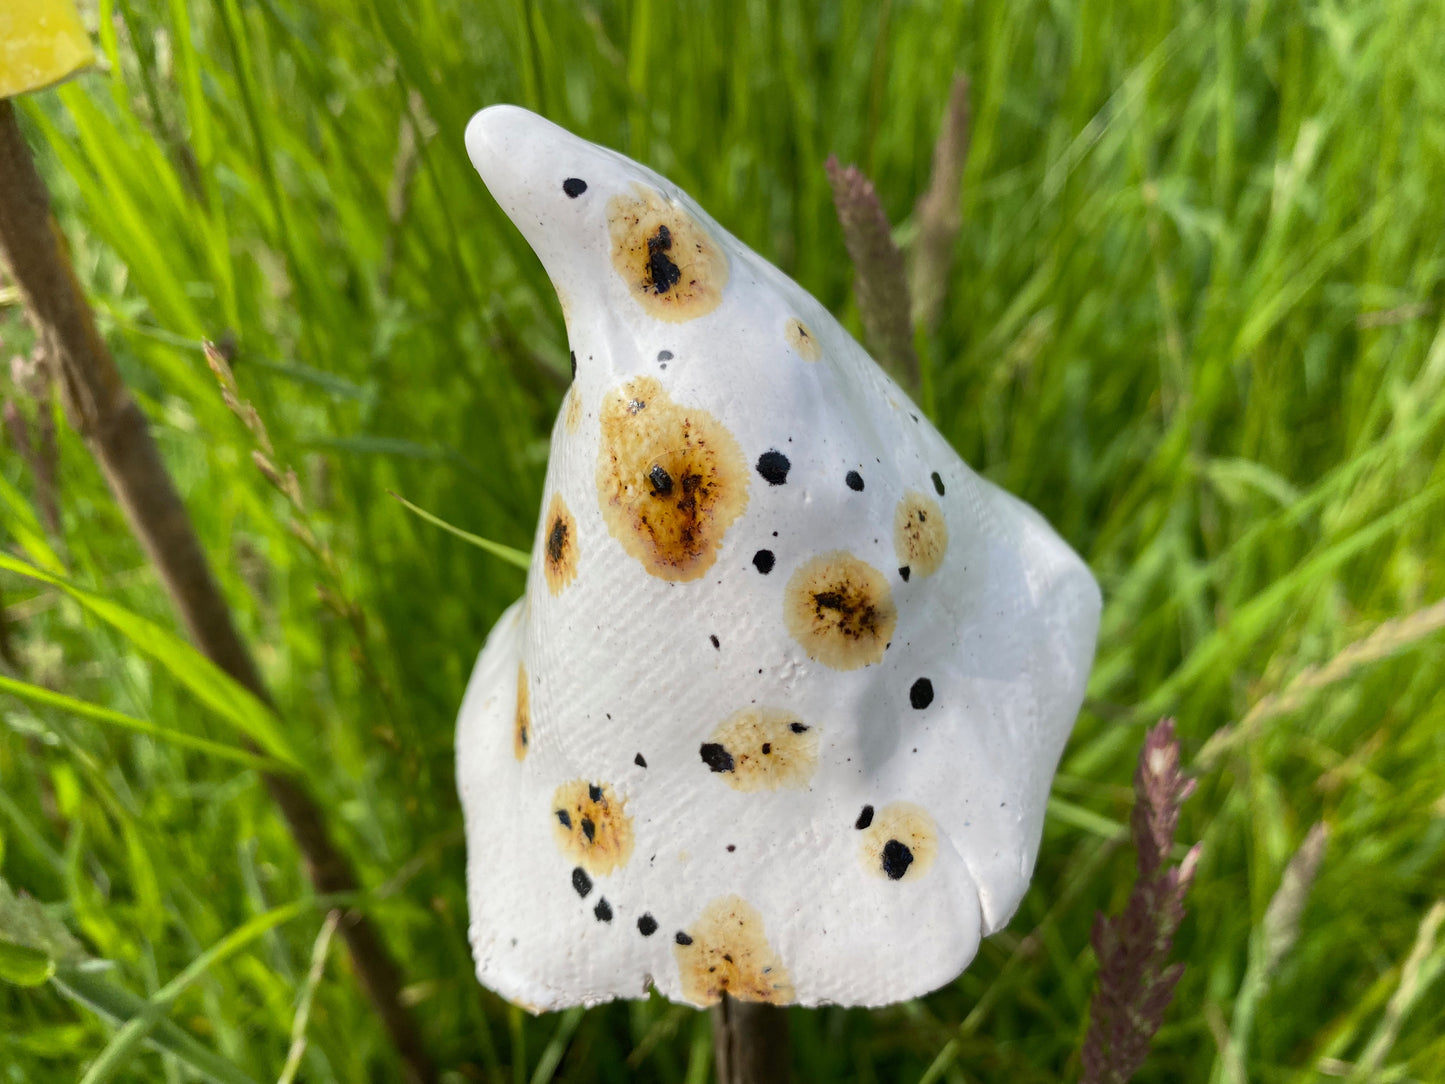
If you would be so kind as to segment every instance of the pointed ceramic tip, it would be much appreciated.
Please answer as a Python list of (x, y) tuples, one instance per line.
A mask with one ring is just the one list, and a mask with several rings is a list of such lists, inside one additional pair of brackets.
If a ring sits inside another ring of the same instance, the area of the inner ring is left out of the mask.
[(550, 218), (563, 194), (563, 185), (569, 175), (568, 166), (578, 159), (588, 159), (589, 144), (538, 115), (515, 105), (501, 104), (485, 108), (474, 115), (466, 127), (465, 142), (470, 159), (490, 191), (509, 217), (527, 232), (527, 222), (541, 214)]
[(465, 142), (468, 153), (474, 165), (490, 187), (495, 177), (512, 173), (515, 154), (534, 140), (538, 132), (555, 127), (540, 117), (518, 106), (507, 104), (498, 104), (481, 109), (470, 119), (465, 132)]
[(584, 140), (521, 106), (493, 105), (475, 114), (464, 132), (468, 155), (492, 195), (541, 260), (559, 293), (582, 305), (603, 301), (603, 284), (622, 285), (610, 270), (613, 222), (609, 202), (621, 194), (635, 200), (638, 184), (657, 193), (667, 184), (659, 176), (615, 153)]

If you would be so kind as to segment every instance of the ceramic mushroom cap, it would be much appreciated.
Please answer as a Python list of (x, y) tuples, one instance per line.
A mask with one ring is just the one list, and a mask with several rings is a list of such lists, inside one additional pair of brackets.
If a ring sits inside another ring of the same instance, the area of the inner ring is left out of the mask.
[(1091, 572), (1036, 511), (971, 471), (905, 394), (810, 294), (738, 241), (663, 177), (515, 106), (493, 106), (470, 121), (465, 144), (486, 185), (541, 259), (562, 300), (576, 372), (556, 423), (526, 594), (499, 619), (478, 660), (460, 712), (456, 751), (467, 838), (470, 935), (480, 981), (533, 1011), (644, 996), (650, 986), (671, 999), (707, 1006), (723, 995), (772, 1003), (878, 1005), (921, 995), (953, 979), (1018, 906), (1035, 862), (1050, 781), (1084, 693), (1101, 603)]

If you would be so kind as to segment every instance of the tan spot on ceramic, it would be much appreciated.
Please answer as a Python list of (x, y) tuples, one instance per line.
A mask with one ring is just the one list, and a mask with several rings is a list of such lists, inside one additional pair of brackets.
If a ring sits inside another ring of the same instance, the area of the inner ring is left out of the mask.
[(730, 432), (708, 412), (673, 402), (656, 378), (640, 376), (606, 395), (600, 411), (601, 437), (597, 474), (600, 508), (611, 535), (652, 575), (671, 582), (697, 580), (713, 565), (725, 532), (747, 507), (749, 476), (740, 448)]
[(613, 264), (633, 296), (651, 317), (670, 322), (683, 322), (707, 314), (719, 305), (729, 274), (728, 259), (714, 238), (684, 209), (652, 189), (636, 184), (632, 194), (616, 194), (607, 205)]
[(530, 698), (526, 671), (523, 665), (518, 666), (516, 704), (514, 718), (514, 754), (517, 761), (522, 761), (527, 754), (531, 739)]
[(948, 534), (941, 507), (931, 498), (915, 490), (909, 490), (896, 508), (894, 522), (894, 540), (899, 565), (909, 567), (913, 575), (926, 576), (936, 571), (942, 563), (948, 544)]
[(876, 812), (869, 827), (863, 830), (859, 850), (860, 861), (870, 874), (895, 881), (915, 881), (926, 875), (936, 858), (938, 847), (937, 828), (931, 816), (921, 806), (908, 802), (897, 802), (886, 806)]
[(555, 597), (576, 577), (578, 560), (578, 545), (575, 519), (559, 493), (554, 492), (548, 507), (544, 521), (543, 568), (550, 593)]
[(568, 860), (593, 875), (604, 875), (626, 864), (632, 853), (634, 842), (632, 819), (625, 813), (625, 801), (617, 796), (610, 784), (574, 779), (555, 790), (551, 810), (556, 841)]
[(575, 383), (569, 388), (564, 405), (564, 420), (567, 431), (573, 435), (577, 432), (581, 424), (583, 412), (581, 397)]
[(766, 939), (761, 915), (741, 897), (732, 895), (715, 899), (706, 906), (698, 919), (678, 936), (690, 939), (688, 944), (675, 943), (674, 949), (680, 972), (683, 998), (703, 1007), (717, 1003), (724, 993), (735, 1000), (787, 1004), (793, 1001), (794, 993), (788, 973)]
[(874, 568), (845, 551), (833, 551), (816, 556), (799, 567), (790, 578), (785, 591), (784, 612), (786, 628), (812, 659), (838, 670), (851, 670), (881, 661), (894, 630), (897, 614), (885, 577)]
[(714, 731), (704, 749), (710, 749), (712, 756), (706, 759), (719, 778), (738, 791), (748, 792), (786, 788), (805, 789), (813, 776), (818, 760), (818, 730), (802, 721), (797, 714), (780, 709), (748, 707), (733, 714)]
[(789, 346), (807, 362), (817, 362), (821, 357), (821, 346), (811, 329), (796, 317), (788, 321), (785, 330), (785, 336)]

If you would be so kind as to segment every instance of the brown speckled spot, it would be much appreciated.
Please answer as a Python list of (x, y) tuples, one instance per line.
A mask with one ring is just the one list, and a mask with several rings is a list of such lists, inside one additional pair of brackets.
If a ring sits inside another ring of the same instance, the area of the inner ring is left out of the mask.
[(817, 362), (821, 357), (821, 346), (811, 329), (796, 317), (787, 322), (785, 329), (785, 337), (788, 344), (804, 361)]
[(895, 802), (877, 810), (862, 835), (859, 852), (860, 861), (869, 873), (882, 878), (900, 881), (916, 881), (927, 874), (936, 856), (938, 847), (937, 829), (931, 816), (921, 806), (908, 802)]
[(564, 423), (569, 434), (576, 434), (581, 424), (583, 411), (581, 397), (575, 382), (569, 389), (565, 398), (564, 407)]
[(576, 577), (578, 560), (578, 545), (576, 535), (576, 522), (559, 493), (554, 492), (545, 515), (543, 530), (544, 573), (549, 590), (554, 597), (560, 594)]
[(780, 709), (747, 707), (731, 715), (713, 733), (709, 740), (727, 751), (733, 761), (730, 769), (716, 773), (717, 777), (738, 791), (749, 792), (784, 788), (805, 789), (812, 778), (818, 762), (818, 730), (800, 720), (797, 714)]
[(652, 575), (668, 581), (692, 581), (703, 575), (713, 565), (725, 532), (747, 507), (749, 473), (736, 439), (715, 417), (703, 410), (674, 403), (655, 377), (638, 377), (607, 394), (601, 406), (601, 438), (597, 474), (600, 508), (611, 535)]
[(530, 701), (527, 675), (524, 665), (518, 665), (516, 704), (514, 719), (514, 754), (517, 761), (522, 761), (528, 752), (531, 736)]
[(737, 1000), (789, 1004), (794, 1000), (794, 991), (786, 969), (766, 939), (762, 918), (756, 909), (735, 894), (715, 899), (706, 906), (698, 920), (675, 938), (674, 952), (679, 966), (683, 998), (702, 1007), (717, 1003), (724, 994)]
[(604, 875), (626, 864), (632, 853), (634, 841), (632, 818), (625, 813), (625, 801), (618, 797), (609, 783), (597, 783), (583, 779), (565, 783), (554, 792), (550, 814), (557, 843), (569, 861), (594, 875)]
[(850, 670), (881, 661), (896, 624), (897, 614), (886, 580), (880, 572), (845, 551), (831, 551), (813, 558), (797, 569), (789, 580), (784, 597), (784, 619), (789, 632), (812, 658), (836, 670)]
[(896, 508), (894, 522), (894, 540), (900, 566), (907, 566), (918, 576), (928, 576), (937, 570), (942, 563), (948, 544), (948, 534), (941, 507), (935, 500), (916, 490), (909, 490)]
[(651, 317), (670, 322), (683, 322), (709, 313), (719, 305), (730, 272), (727, 258), (720, 246), (683, 207), (640, 183), (631, 194), (616, 194), (607, 205), (613, 265), (626, 282), (630, 293)]

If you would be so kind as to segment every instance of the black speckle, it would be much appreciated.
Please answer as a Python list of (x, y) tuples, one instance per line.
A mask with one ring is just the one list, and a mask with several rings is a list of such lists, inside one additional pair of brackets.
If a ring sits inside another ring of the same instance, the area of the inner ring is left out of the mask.
[(728, 844), (725, 849), (730, 853), (735, 852), (737, 846), (733, 844)]
[(794, 721), (789, 724), (789, 729), (794, 733), (800, 734), (809, 731), (809, 726), (800, 722)]
[(673, 488), (673, 479), (664, 467), (660, 464), (653, 464), (648, 476), (652, 487), (652, 497), (664, 497), (669, 495)]
[(572, 824), (570, 816), (566, 809), (559, 809), (554, 812), (558, 820), (563, 827), (570, 830)]
[(588, 795), (590, 800), (594, 802), (598, 802), (602, 800), (603, 794), (601, 788), (595, 784), (588, 783)]
[(770, 755), (771, 751), (771, 743), (763, 743), (761, 750), (762, 754), (766, 755)]
[(571, 376), (575, 379), (577, 368), (577, 364), (575, 351), (569, 351), (571, 370)]
[(787, 456), (774, 449), (762, 454), (758, 459), (756, 465), (757, 472), (771, 485), (782, 485), (786, 483), (791, 464)]
[(585, 816), (581, 818), (580, 825), (582, 831), (589, 843), (595, 842), (595, 823), (589, 818)]
[(890, 879), (899, 880), (905, 875), (914, 858), (912, 851), (904, 844), (895, 839), (891, 839), (886, 842), (882, 852), (882, 868), (884, 872)]
[(658, 361), (664, 363), (673, 359), (674, 355), (670, 350), (663, 350), (658, 353), (657, 358)]
[(581, 867), (576, 867), (572, 872), (572, 884), (578, 895), (584, 898), (589, 894), (592, 888), (592, 881), (585, 871)]
[(856, 471), (848, 471), (845, 478), (846, 483), (851, 490), (858, 492), (864, 491), (864, 482), (860, 473)]
[(753, 557), (753, 563), (758, 572), (766, 575), (773, 569), (775, 562), (775, 557), (772, 551), (765, 549), (757, 551)]
[(681, 271), (666, 253), (672, 248), (672, 240), (670, 231), (666, 224), (658, 225), (657, 234), (647, 239), (648, 257), (648, 284), (656, 294), (664, 294), (681, 280)]
[(871, 805), (865, 805), (862, 809), (855, 823), (855, 829), (862, 830), (867, 828), (871, 825), (874, 814), (874, 807)]
[(554, 565), (560, 562), (565, 554), (568, 532), (566, 522), (559, 515), (554, 521), (549, 532), (546, 544), (546, 550), (548, 557)]
[(919, 418), (917, 414), (910, 413), (912, 419), (915, 423), (919, 422)]
[(634, 763), (638, 766), (645, 769), (647, 768), (647, 763), (642, 753), (638, 752), (634, 759)]
[(920, 710), (929, 707), (934, 697), (934, 692), (931, 682), (928, 678), (918, 678), (911, 687), (909, 694), (910, 702), (913, 708)]
[(735, 762), (733, 756), (719, 743), (703, 743), (700, 748), (700, 757), (712, 772), (717, 772), (733, 771)]
[(637, 926), (640, 933), (645, 937), (649, 937), (657, 930), (658, 926), (657, 922), (650, 913), (645, 913), (637, 919)]
[(573, 177), (564, 180), (563, 189), (566, 195), (570, 198), (576, 199), (586, 191), (588, 186), (585, 180)]
[(693, 939), (686, 933), (682, 931), (678, 931), (675, 935), (675, 940), (677, 944), (685, 946), (693, 944)]
[(611, 907), (605, 897), (600, 899), (594, 909), (594, 914), (597, 920), (610, 923), (613, 917), (613, 912)]
[(901, 566), (898, 570), (900, 576), (904, 582), (908, 582), (910, 576), (911, 570), (909, 566)]
[(714, 634), (709, 636), (709, 638), (714, 648), (720, 650), (720, 642), (718, 637)]
[(945, 492), (945, 487), (939, 472), (935, 471), (931, 475), (931, 479), (938, 495), (942, 496)]

